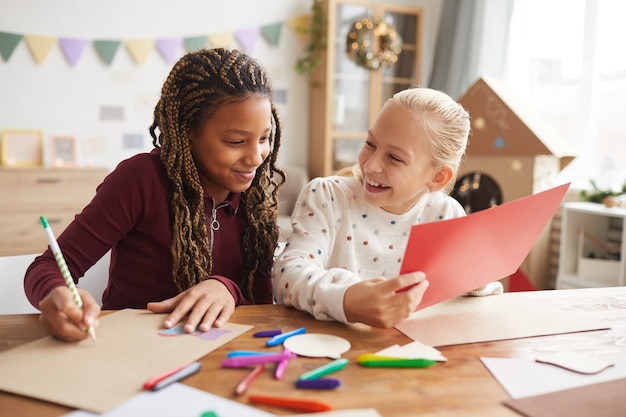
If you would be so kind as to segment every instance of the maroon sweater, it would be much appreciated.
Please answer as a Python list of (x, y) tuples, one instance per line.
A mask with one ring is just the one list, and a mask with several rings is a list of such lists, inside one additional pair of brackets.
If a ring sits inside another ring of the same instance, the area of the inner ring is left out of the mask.
[[(103, 294), (103, 309), (146, 308), (148, 302), (165, 300), (178, 294), (171, 272), (172, 266), (170, 251), (172, 238), (170, 216), (171, 211), (168, 202), (168, 181), (164, 167), (159, 158), (159, 150), (155, 148), (152, 152), (139, 154), (121, 162), (97, 188), (95, 197), (58, 237), (58, 242), (70, 271), (75, 281), (80, 277), (107, 252), (111, 249), (111, 258), (108, 284)], [(211, 277), (225, 284), (238, 305), (251, 303), (243, 296), (240, 284), (244, 276), (243, 230), (248, 223), (244, 205), (239, 203), (241, 195), (230, 193), (226, 204), (218, 204), (217, 217), (220, 224), (219, 230), (213, 232), (213, 268)], [(25, 293), (32, 305), (38, 308), (39, 301), (54, 288), (65, 284), (49, 247), (44, 253), (36, 258), (26, 271), (24, 283)], [(257, 273), (254, 282), (254, 292), (255, 303), (262, 304), (272, 303), (273, 299), (270, 278)], [(205, 199), (205, 212), (209, 223), (214, 200), (208, 195)], [(210, 238), (211, 230), (207, 229)]]

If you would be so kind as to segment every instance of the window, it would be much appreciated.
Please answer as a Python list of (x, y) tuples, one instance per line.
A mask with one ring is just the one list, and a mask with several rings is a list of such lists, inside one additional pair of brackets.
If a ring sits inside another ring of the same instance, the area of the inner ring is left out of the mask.
[(623, 44), (626, 39), (626, 25), (623, 20), (626, 12), (626, 3), (622, 0), (517, 0), (512, 17), (506, 80), (519, 96), (531, 104), (572, 146), (578, 157), (561, 172), (561, 181), (572, 181), (574, 187), (589, 188), (591, 179), (602, 189), (620, 190), (626, 180), (626, 55)]

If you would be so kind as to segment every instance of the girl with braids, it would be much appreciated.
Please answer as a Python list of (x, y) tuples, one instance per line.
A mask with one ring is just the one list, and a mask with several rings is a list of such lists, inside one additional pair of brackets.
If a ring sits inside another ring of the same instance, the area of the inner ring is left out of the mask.
[[(270, 275), (274, 251), (277, 245), (277, 192), (284, 181), (284, 174), (276, 165), (281, 135), (281, 124), (271, 98), (271, 84), (262, 67), (250, 57), (236, 50), (212, 49), (186, 54), (175, 64), (163, 86), (150, 130), (155, 150), (136, 155), (120, 163), (98, 187), (95, 197), (60, 235), (58, 241), (74, 281), (111, 249), (111, 258), (108, 284), (102, 296), (102, 309), (145, 308), (158, 313), (169, 313), (163, 325), (168, 329), (183, 320), (187, 332), (222, 326), (228, 321), (236, 305), (273, 302)], [(28, 267), (25, 278), (25, 292), (31, 303), (41, 311), (41, 318), (52, 335), (67, 342), (87, 338), (87, 326), (96, 326), (100, 308), (89, 293), (78, 288), (84, 303), (83, 311), (76, 306), (49, 248)]]

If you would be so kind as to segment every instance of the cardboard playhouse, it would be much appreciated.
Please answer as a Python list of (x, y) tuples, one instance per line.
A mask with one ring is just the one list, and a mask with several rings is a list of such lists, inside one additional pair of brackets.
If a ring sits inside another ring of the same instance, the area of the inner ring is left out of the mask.
[[(574, 152), (561, 136), (527, 103), (522, 102), (502, 80), (481, 77), (458, 100), (470, 113), (472, 130), (466, 154), (466, 159), (461, 165), (454, 192), (455, 197), (465, 206), (467, 212), (477, 211), (491, 206), (508, 202), (557, 186), (556, 175), (574, 159)], [(518, 278), (528, 280), (531, 288), (543, 289), (550, 288), (550, 233), (550, 222), (517, 272)], [(505, 286), (510, 283), (504, 279)]]

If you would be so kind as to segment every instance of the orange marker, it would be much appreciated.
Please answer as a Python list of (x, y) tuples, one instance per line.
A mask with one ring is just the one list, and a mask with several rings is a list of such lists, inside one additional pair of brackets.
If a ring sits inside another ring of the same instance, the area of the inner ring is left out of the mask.
[(300, 398), (291, 398), (260, 395), (250, 395), (248, 398), (250, 402), (258, 404), (269, 405), (302, 411), (313, 412), (320, 412), (332, 410), (332, 406), (326, 403), (319, 401)]
[(235, 393), (238, 395), (244, 394), (248, 390), (252, 383), (264, 369), (264, 363), (258, 365), (236, 386)]

